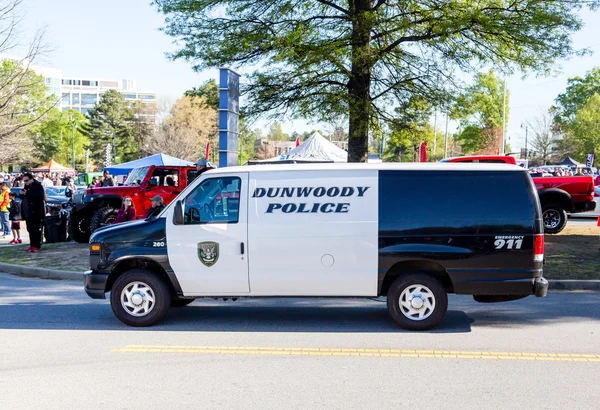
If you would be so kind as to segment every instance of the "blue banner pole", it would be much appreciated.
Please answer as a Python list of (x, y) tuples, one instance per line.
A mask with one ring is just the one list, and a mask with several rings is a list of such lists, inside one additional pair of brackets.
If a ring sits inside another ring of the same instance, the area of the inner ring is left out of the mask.
[(238, 165), (238, 147), (239, 125), (239, 98), (240, 94), (239, 87), (239, 74), (227, 68), (220, 68), (219, 79), (219, 167), (234, 166)]

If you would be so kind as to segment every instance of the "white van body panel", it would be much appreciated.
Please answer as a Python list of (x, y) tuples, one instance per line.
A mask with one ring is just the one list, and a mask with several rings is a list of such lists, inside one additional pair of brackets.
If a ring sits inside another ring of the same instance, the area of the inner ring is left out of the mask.
[(248, 236), (250, 295), (255, 296), (376, 296), (378, 279), (378, 171), (374, 169), (338, 170), (317, 170), (249, 172)]

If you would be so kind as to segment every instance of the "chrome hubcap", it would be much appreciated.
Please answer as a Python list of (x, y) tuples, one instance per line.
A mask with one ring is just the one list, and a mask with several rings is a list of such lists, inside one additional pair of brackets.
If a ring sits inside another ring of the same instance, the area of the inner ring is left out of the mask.
[(142, 282), (137, 281), (128, 284), (121, 292), (121, 303), (126, 312), (135, 317), (141, 317), (150, 313), (154, 307), (155, 301), (154, 292), (150, 286)]
[(551, 209), (550, 210), (546, 210), (543, 215), (545, 228), (552, 229), (557, 227), (560, 223), (560, 215), (558, 211)]
[(427, 319), (432, 314), (435, 309), (436, 302), (434, 294), (430, 289), (423, 285), (417, 284), (408, 287), (400, 294), (400, 309), (404, 316), (412, 320), (419, 321)]

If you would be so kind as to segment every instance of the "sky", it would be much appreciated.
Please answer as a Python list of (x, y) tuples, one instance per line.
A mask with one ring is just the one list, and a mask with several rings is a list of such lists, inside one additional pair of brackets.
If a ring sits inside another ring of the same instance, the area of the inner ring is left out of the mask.
[[(105, 0), (91, 4), (80, 0), (24, 0), (22, 12), (25, 18), (22, 30), (24, 37), (31, 37), (38, 28), (46, 27), (47, 32), (46, 39), (54, 49), (37, 64), (61, 69), (64, 76), (116, 79), (135, 78), (139, 90), (157, 92), (160, 98), (174, 101), (188, 89), (212, 78), (217, 79), (218, 70), (210, 70), (200, 73), (194, 72), (189, 64), (182, 60), (170, 61), (164, 53), (178, 49), (173, 39), (159, 30), (165, 21), (148, 0)], [(586, 47), (594, 51), (593, 55), (558, 62), (556, 66), (557, 74), (551, 77), (541, 78), (530, 77), (523, 79), (518, 75), (507, 78), (506, 82), (510, 95), (509, 120), (506, 134), (513, 151), (524, 146), (525, 130), (521, 125), (549, 108), (558, 94), (565, 90), (568, 77), (582, 76), (589, 70), (600, 65), (600, 12), (585, 11), (581, 14), (586, 26), (572, 37), (576, 48)], [(305, 121), (284, 122), (283, 128), (286, 133), (307, 131), (315, 128), (332, 129)], [(261, 121), (257, 126), (268, 127), (268, 123)]]

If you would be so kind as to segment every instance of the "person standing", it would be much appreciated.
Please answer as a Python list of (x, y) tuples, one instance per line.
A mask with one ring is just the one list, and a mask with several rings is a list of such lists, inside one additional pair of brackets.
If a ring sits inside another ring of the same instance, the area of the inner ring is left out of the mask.
[(103, 178), (102, 187), (113, 187), (114, 185), (114, 181), (110, 174), (108, 170), (104, 170), (103, 174)]
[(45, 216), (45, 192), (43, 186), (37, 181), (36, 181), (31, 173), (24, 173), (23, 180), (25, 186), (20, 195), (22, 199), (22, 211), (27, 227), (30, 239), (30, 247), (25, 250), (34, 253), (41, 250), (42, 242), (42, 222)]
[(0, 201), (0, 210), (1, 220), (3, 232), (3, 239), (10, 235), (11, 231), (10, 229), (9, 214), (10, 196), (9, 198), (10, 190), (6, 182), (2, 182), (1, 186)]
[(54, 185), (54, 184), (52, 180), (51, 180), (47, 174), (44, 174), (44, 175), (43, 179), (42, 184), (44, 188), (49, 187), (55, 186)]
[(21, 209), (20, 204), (16, 200), (16, 194), (11, 191), (9, 195), (11, 200), (9, 208), (9, 218), (11, 222), (11, 228), (13, 236), (13, 240), (8, 243), (13, 244), (21, 244), (22, 240), (20, 235), (20, 231)]

